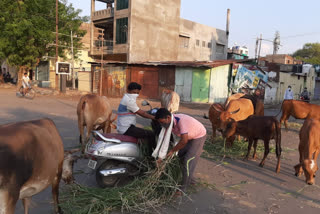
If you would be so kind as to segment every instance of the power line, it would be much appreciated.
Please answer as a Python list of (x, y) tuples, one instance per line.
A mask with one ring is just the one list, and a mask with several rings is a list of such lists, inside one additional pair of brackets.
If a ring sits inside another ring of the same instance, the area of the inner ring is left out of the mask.
[(318, 34), (320, 34), (320, 32), (313, 32), (309, 33), (306, 33), (293, 35), (281, 37), (282, 39), (293, 38), (307, 36)]

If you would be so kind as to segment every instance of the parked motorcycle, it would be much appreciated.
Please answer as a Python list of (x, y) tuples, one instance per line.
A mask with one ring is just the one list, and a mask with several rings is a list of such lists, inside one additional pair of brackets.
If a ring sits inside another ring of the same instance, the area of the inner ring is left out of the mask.
[(310, 102), (310, 98), (307, 96), (300, 96), (300, 100), (308, 103)]
[[(88, 167), (96, 171), (96, 181), (99, 186), (103, 188), (108, 187), (122, 186), (127, 184), (134, 179), (134, 177), (142, 173), (144, 166), (142, 162), (145, 158), (143, 152), (143, 144), (136, 138), (120, 134), (113, 133), (103, 134), (97, 131), (93, 131), (91, 138), (85, 150), (86, 154), (90, 157), (89, 160)], [(150, 107), (149, 114), (155, 115), (158, 109), (159, 108), (154, 108), (146, 101), (142, 101), (143, 106), (149, 105)], [(152, 127), (154, 132), (157, 127), (162, 127), (156, 121), (152, 121)]]

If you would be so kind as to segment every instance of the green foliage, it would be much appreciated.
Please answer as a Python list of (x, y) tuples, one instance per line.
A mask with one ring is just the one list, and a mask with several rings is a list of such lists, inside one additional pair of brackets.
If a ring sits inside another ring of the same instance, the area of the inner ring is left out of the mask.
[[(0, 59), (7, 59), (10, 65), (31, 67), (35, 65), (38, 59), (47, 54), (50, 56), (55, 56), (55, 43), (55, 33), (54, 35), (56, 25), (55, 4), (55, 0), (14, 0), (0, 0), (0, 7)], [(81, 31), (79, 28), (82, 22), (87, 20), (79, 16), (80, 10), (75, 10), (71, 5), (67, 5), (67, 1), (59, 2), (59, 33), (70, 34), (71, 29), (75, 35), (83, 36), (85, 32)], [(59, 36), (59, 45), (70, 46), (70, 36)], [(59, 47), (59, 56), (64, 56), (66, 47)], [(74, 44), (75, 48), (79, 48), (81, 45), (79, 39), (75, 39)]]
[(296, 51), (296, 52), (292, 55), (298, 59), (311, 64), (320, 64), (320, 43), (306, 43), (303, 47), (303, 48)]

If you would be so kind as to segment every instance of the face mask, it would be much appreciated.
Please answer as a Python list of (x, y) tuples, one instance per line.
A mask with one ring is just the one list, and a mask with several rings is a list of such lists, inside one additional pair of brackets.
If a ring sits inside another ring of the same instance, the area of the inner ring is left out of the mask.
[(168, 129), (170, 125), (170, 123), (161, 123), (161, 126), (164, 128)]
[(128, 97), (132, 99), (136, 100), (139, 95), (140, 94), (127, 94)]
[(291, 91), (291, 88), (289, 88), (289, 91)]

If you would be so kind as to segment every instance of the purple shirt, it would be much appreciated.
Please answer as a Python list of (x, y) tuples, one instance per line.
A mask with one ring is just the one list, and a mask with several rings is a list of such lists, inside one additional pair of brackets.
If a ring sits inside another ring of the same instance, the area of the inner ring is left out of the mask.
[(206, 135), (206, 130), (202, 123), (190, 116), (183, 114), (173, 114), (174, 118), (174, 125), (172, 131), (175, 135), (180, 136), (183, 134), (188, 134), (188, 140), (197, 139), (202, 137)]

